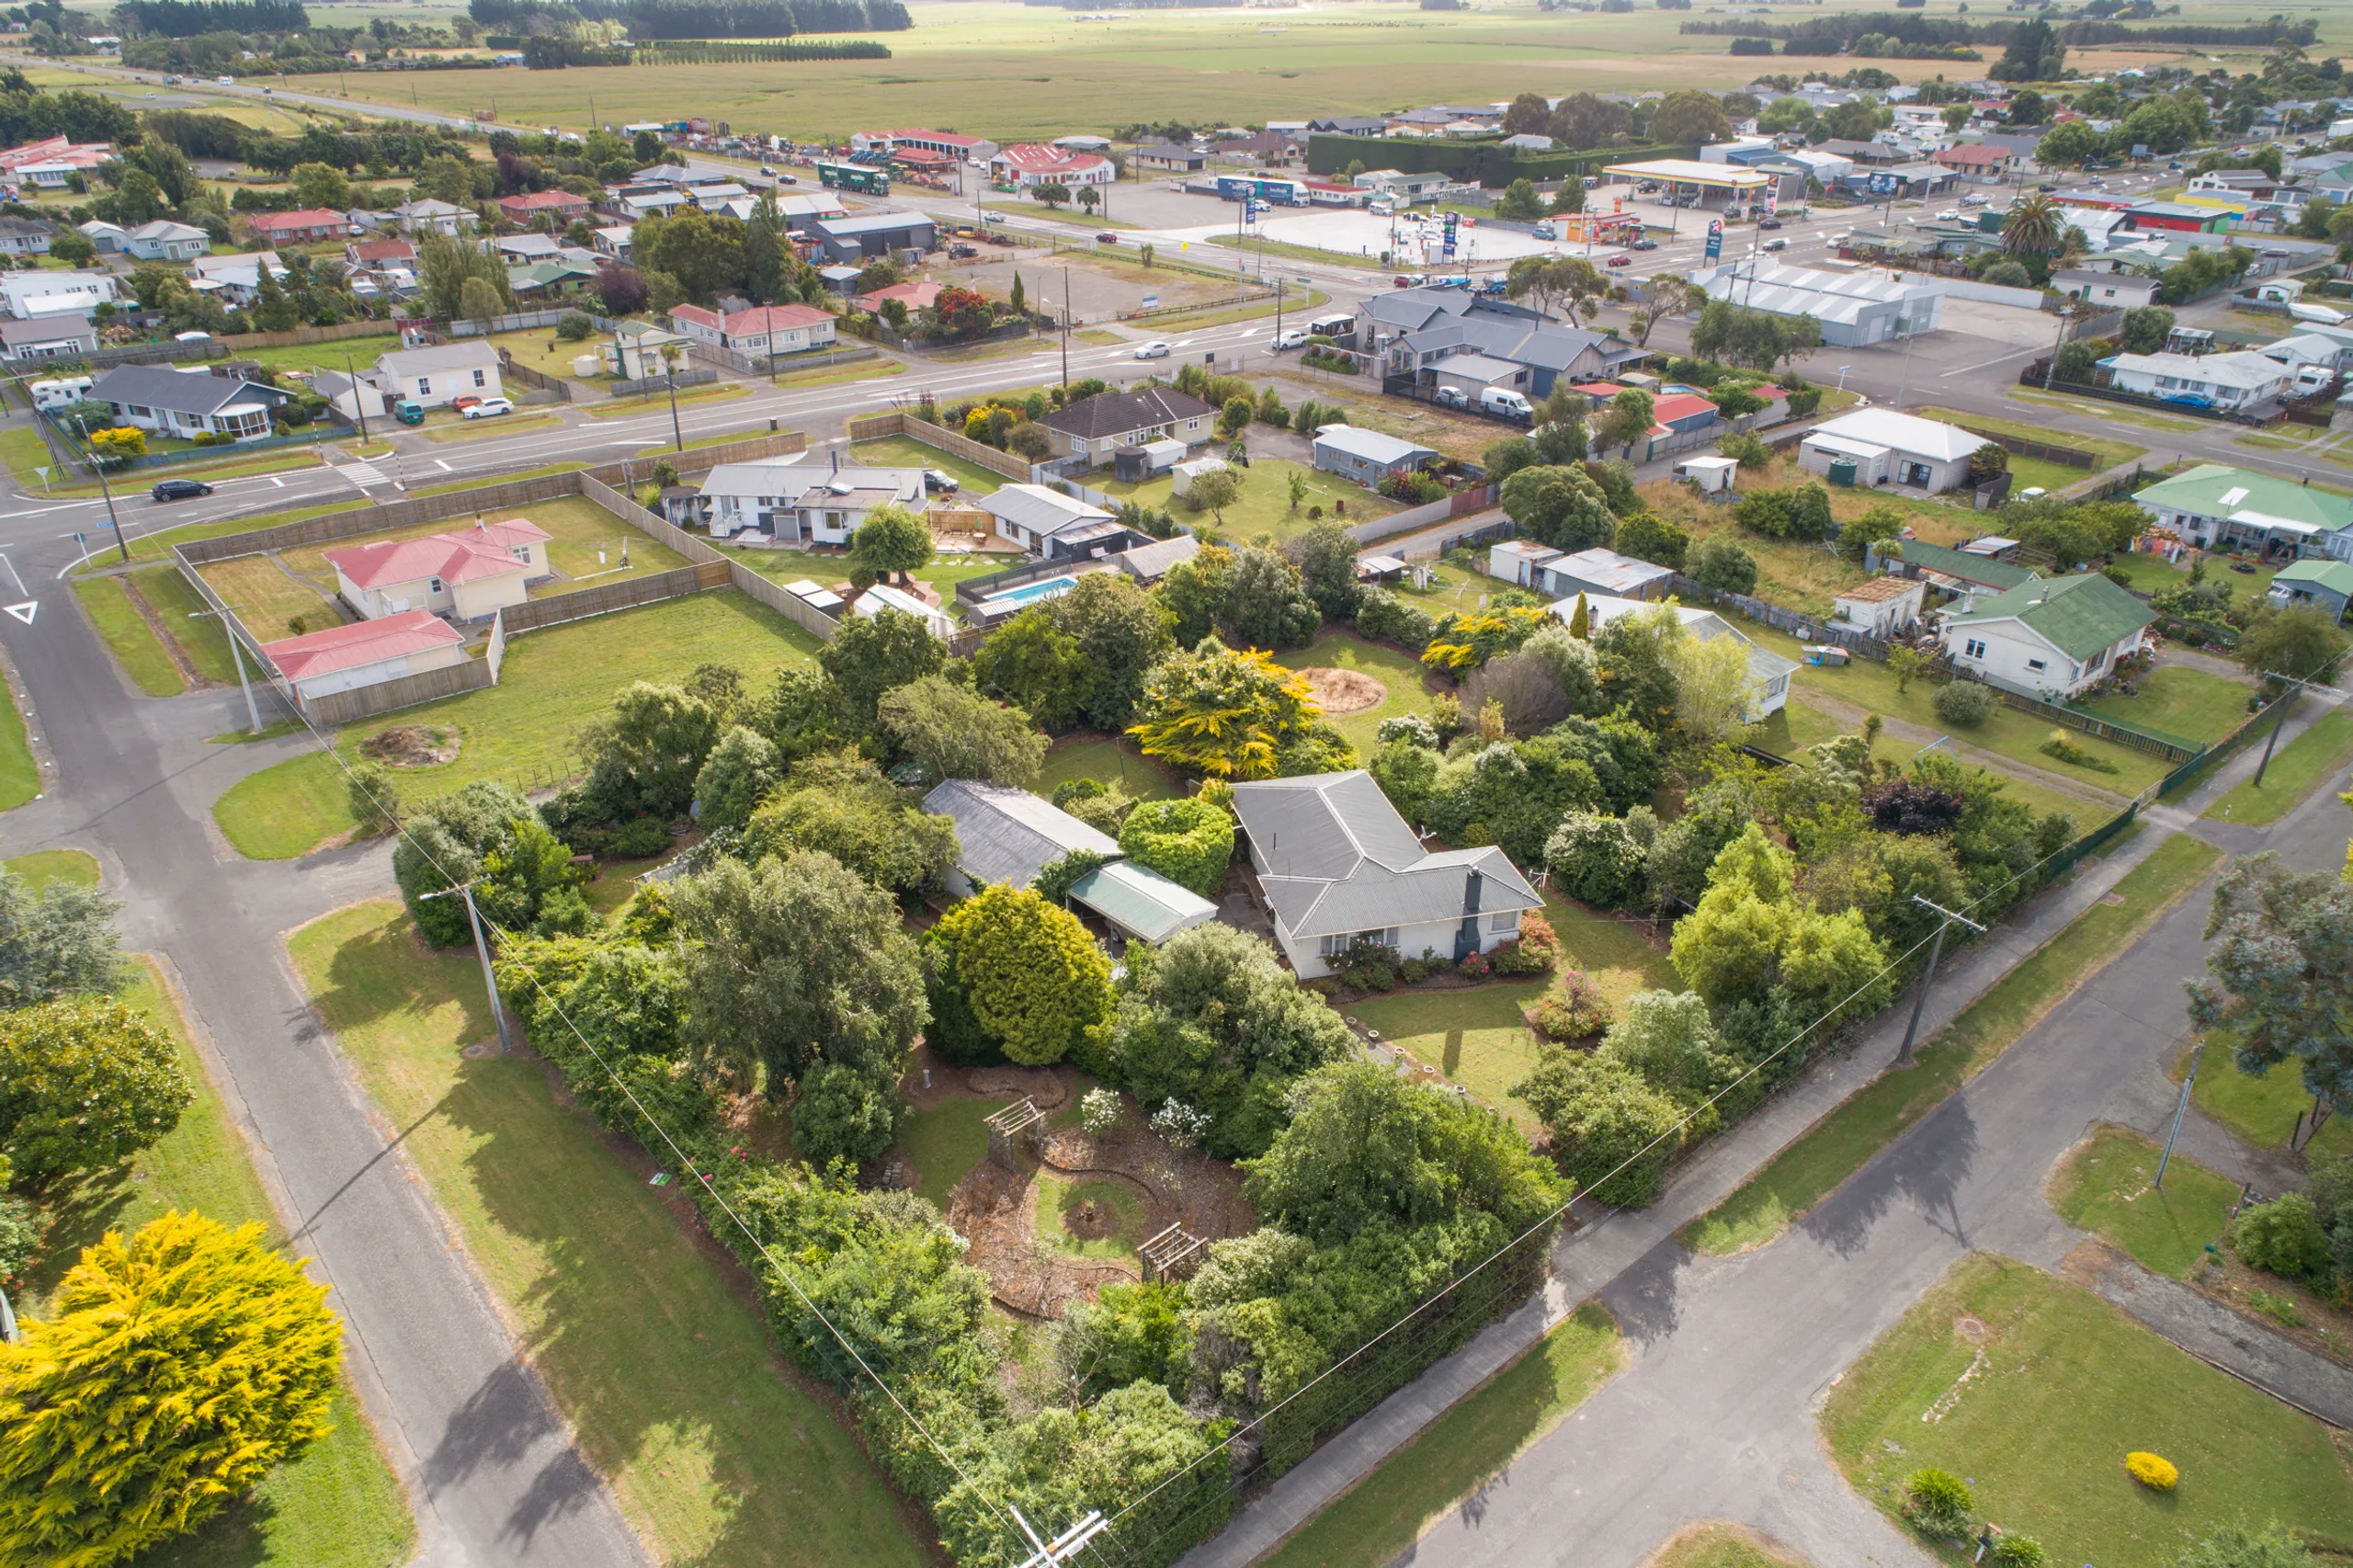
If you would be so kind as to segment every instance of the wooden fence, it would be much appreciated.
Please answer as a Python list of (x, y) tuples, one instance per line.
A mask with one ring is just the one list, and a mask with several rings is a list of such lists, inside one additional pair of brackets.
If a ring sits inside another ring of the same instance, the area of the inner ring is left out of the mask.
[(2094, 469), (2103, 461), (2098, 454), (2083, 449), (2048, 443), (1976, 428), (1964, 423), (1961, 427), (2013, 454), (2078, 469)]
[(334, 728), (419, 704), (494, 686), (496, 678), (487, 658), (468, 658), (465, 662), (357, 688), (316, 697), (301, 703), (305, 716), (322, 728)]
[(181, 559), (192, 567), (242, 556), (323, 543), (401, 528), (455, 517), (506, 510), (582, 493), (578, 474), (565, 473), (502, 483), (479, 488), (379, 505), (245, 532), (188, 541), (174, 547)]
[(506, 629), (509, 636), (730, 585), (732, 575), (724, 563), (699, 563), (662, 573), (586, 587), (507, 608), (503, 613)]
[(560, 402), (570, 403), (574, 401), (572, 384), (566, 380), (548, 375), (516, 359), (508, 350), (502, 347), (497, 348), (501, 362), (503, 376), (533, 390), (552, 392)]
[(582, 493), (704, 569), (725, 570), (730, 585), (782, 615), (821, 641), (831, 641), (837, 623), (831, 618), (745, 565), (601, 483), (583, 474)]
[(309, 326), (293, 329), (224, 335), (214, 339), (233, 353), (244, 350), (302, 346), (357, 337), (394, 334), (424, 324), (414, 321), (360, 319), (325, 326)]
[(953, 455), (1018, 483), (1030, 483), (1034, 467), (1025, 460), (970, 439), (900, 409), (851, 418), (847, 424), (847, 437), (851, 443), (901, 435)]

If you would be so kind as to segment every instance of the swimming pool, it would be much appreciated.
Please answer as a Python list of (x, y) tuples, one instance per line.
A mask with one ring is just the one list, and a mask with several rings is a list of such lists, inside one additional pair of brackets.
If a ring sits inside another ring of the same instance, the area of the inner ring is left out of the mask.
[(985, 612), (1002, 612), (1012, 608), (1020, 608), (1067, 591), (1074, 585), (1075, 577), (1065, 574), (1031, 583), (994, 595), (981, 601), (979, 608)]

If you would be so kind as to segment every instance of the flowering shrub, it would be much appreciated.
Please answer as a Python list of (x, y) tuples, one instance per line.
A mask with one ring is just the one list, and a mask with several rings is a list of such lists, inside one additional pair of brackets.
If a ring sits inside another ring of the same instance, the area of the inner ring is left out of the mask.
[(1458, 966), (1458, 971), (1467, 978), (1476, 980), (1487, 978), (1494, 971), (1494, 966), (1488, 955), (1474, 951), (1461, 960)]
[(1080, 1104), (1081, 1123), (1085, 1131), (1091, 1134), (1098, 1134), (1108, 1130), (1119, 1121), (1122, 1113), (1121, 1100), (1118, 1092), (1107, 1087), (1098, 1087), (1083, 1096)]
[(1613, 1020), (1613, 1011), (1596, 985), (1584, 973), (1573, 970), (1564, 971), (1559, 991), (1546, 995), (1529, 1013), (1529, 1023), (1549, 1040), (1557, 1043), (1597, 1036), (1608, 1028)]
[(2136, 1481), (2154, 1491), (2169, 1492), (2175, 1490), (2178, 1480), (2178, 1471), (2173, 1463), (2153, 1453), (2135, 1451), (2126, 1455), (2126, 1467), (2129, 1474)]

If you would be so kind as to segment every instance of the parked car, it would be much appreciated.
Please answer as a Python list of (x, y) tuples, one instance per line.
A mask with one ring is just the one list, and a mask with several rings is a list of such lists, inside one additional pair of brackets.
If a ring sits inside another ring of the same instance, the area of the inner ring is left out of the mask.
[(1532, 419), (1532, 409), (1525, 396), (1519, 392), (1509, 389), (1490, 387), (1482, 390), (1478, 401), (1479, 411), (1494, 416), (1524, 421)]
[(1276, 335), (1271, 342), (1271, 350), (1279, 353), (1286, 350), (1306, 347), (1310, 335), (1305, 330), (1294, 328), (1285, 330)]
[(150, 493), (156, 503), (211, 495), (214, 487), (209, 483), (183, 478), (165, 480), (155, 484)]
[(1444, 386), (1437, 389), (1433, 395), (1433, 402), (1440, 406), (1467, 410), (1471, 404), (1469, 394), (1458, 387)]
[(393, 414), (399, 423), (410, 426), (418, 426), (424, 422), (426, 410), (421, 403), (409, 400), (403, 400), (394, 405)]
[(948, 251), (949, 258), (952, 260), (974, 258), (979, 255), (977, 248), (972, 244), (959, 243), (949, 244)]
[(481, 395), (469, 393), (456, 397), (451, 400), (450, 405), (453, 410), (462, 415), (483, 400)]
[(461, 417), (468, 419), (486, 418), (504, 415), (513, 412), (514, 404), (506, 397), (490, 397), (478, 400), (461, 411)]
[(936, 494), (954, 494), (960, 490), (960, 482), (953, 476), (937, 469), (925, 469), (924, 473), (924, 485), (926, 493)]
[(1134, 352), (1133, 358), (1139, 360), (1169, 357), (1171, 345), (1164, 341), (1153, 341), (1138, 347)]

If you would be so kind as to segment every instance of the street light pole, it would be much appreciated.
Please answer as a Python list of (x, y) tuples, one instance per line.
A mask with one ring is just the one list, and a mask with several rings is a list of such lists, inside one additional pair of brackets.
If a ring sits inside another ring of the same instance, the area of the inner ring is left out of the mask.
[(365, 420), (364, 404), (361, 400), (359, 384), (357, 380), (353, 357), (347, 353), (347, 370), (354, 403), (354, 413), (358, 422), (360, 441), (363, 449), (367, 441), (367, 430)]
[(1934, 979), (1946, 933), (1951, 924), (1957, 922), (1982, 935), (1986, 928), (1915, 894), (1910, 902), (1935, 911), (1941, 918), (1933, 941), (1930, 957), (1922, 977), (1897, 1059), (1898, 1064), (1906, 1064), (1912, 1060), (1913, 1049), (1929, 990)]
[(2268, 677), (2281, 682), (2283, 689), (2276, 703), (2279, 713), (2267, 736), (2267, 742), (2252, 783), (2259, 788), (2293, 699), (2310, 682), (2285, 676), (2275, 672), (2266, 672)]
[(2062, 306), (2057, 313), (2059, 322), (2057, 337), (2051, 360), (2047, 364), (2043, 389), (2047, 392), (2051, 390), (2055, 372), (2056, 361), (2060, 352), (2065, 344), (2068, 323), (2074, 312), (2074, 306), (2070, 303)]
[(424, 896), (426, 900), (454, 896), (462, 897), (484, 980), (501, 1052), (512, 1051), (507, 1017), (500, 997), (485, 936), (472, 892), (472, 883), (469, 882)]
[(2202, 1042), (2194, 1048), (2165, 1147), (2152, 1185), (2154, 1189), (2161, 1192), (2164, 1176), (2177, 1139), (2192, 1093), (2203, 1049)]

